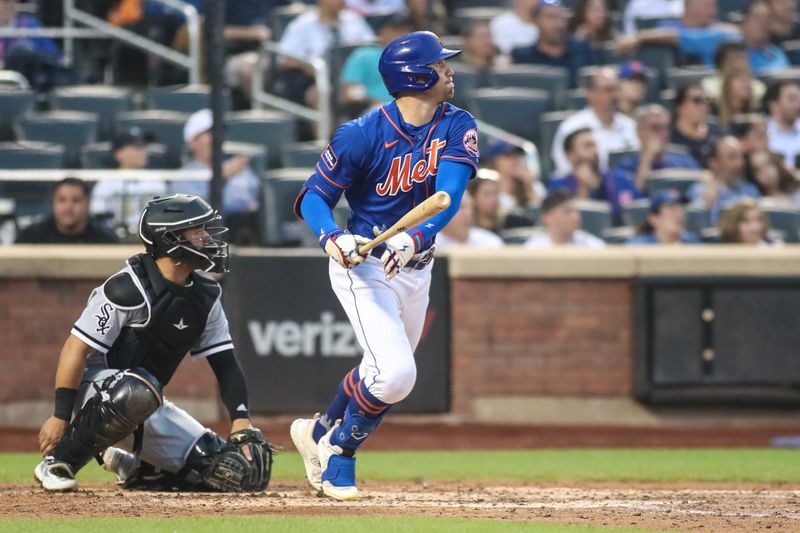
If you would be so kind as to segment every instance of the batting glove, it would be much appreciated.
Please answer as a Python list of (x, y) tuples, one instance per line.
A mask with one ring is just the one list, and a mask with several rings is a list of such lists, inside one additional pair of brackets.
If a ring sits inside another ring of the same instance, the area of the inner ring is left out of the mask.
[(358, 254), (358, 248), (369, 242), (367, 238), (344, 231), (340, 230), (337, 230), (324, 234), (320, 238), (320, 244), (324, 251), (329, 256), (345, 269), (349, 269), (364, 262), (366, 255), (363, 256)]
[(390, 281), (399, 271), (404, 266), (410, 261), (417, 251), (415, 240), (406, 232), (401, 232), (387, 240), (385, 244), (386, 248), (381, 257), (387, 281)]

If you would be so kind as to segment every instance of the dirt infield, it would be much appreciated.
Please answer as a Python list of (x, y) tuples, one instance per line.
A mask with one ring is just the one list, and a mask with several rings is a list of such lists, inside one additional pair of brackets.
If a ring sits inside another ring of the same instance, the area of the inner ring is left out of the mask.
[(0, 489), (0, 518), (66, 518), (122, 516), (148, 516), (153, 517), (243, 515), (316, 515), (455, 516), (475, 518), (665, 529), (713, 531), (800, 531), (800, 489), (759, 487), (639, 485), (613, 486), (606, 484), (585, 484), (566, 486), (508, 484), (422, 483), (387, 484), (364, 482), (361, 486), (363, 498), (355, 503), (335, 502), (318, 496), (299, 483), (276, 484), (264, 493), (244, 495), (187, 494), (122, 491), (116, 488), (89, 487), (72, 494), (47, 494), (37, 487), (9, 487)]

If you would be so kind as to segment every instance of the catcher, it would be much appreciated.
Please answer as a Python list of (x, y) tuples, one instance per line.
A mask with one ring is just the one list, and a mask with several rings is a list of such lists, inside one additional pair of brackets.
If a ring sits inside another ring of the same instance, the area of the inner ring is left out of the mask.
[[(56, 373), (54, 414), (43, 425), (38, 436), (44, 460), (35, 467), (35, 477), (48, 492), (77, 490), (76, 473), (94, 457), (119, 476), (122, 487), (236, 492), (265, 490), (270, 478), (273, 449), (249, 420), (246, 381), (234, 354), (227, 319), (220, 302), (221, 286), (204, 272), (227, 272), (227, 228), (221, 225), (219, 214), (200, 197), (178, 194), (149, 201), (140, 218), (139, 233), (147, 251), (127, 259), (127, 266), (92, 292), (87, 305), (62, 348)], [(188, 351), (194, 359), (207, 359), (218, 381), (222, 399), (233, 422), (228, 443), (162, 396), (163, 390)]]

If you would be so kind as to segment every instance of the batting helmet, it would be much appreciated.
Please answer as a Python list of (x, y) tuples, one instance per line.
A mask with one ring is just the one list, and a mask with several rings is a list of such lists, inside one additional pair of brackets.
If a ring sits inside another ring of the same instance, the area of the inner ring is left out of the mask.
[(458, 50), (450, 50), (445, 48), (439, 38), (434, 33), (426, 31), (418, 31), (401, 36), (389, 44), (382, 52), (379, 62), (379, 71), (389, 93), (393, 95), (402, 92), (420, 92), (428, 90), (437, 83), (439, 76), (435, 70), (427, 65), (443, 59), (450, 58), (462, 52)]
[[(147, 252), (156, 258), (167, 256), (206, 271), (227, 272), (228, 245), (227, 240), (228, 228), (220, 224), (221, 217), (206, 201), (196, 195), (176, 194), (165, 197), (157, 197), (148, 202), (140, 218), (139, 235), (145, 246)], [(202, 227), (207, 234), (200, 246), (186, 238), (183, 234), (184, 229)]]

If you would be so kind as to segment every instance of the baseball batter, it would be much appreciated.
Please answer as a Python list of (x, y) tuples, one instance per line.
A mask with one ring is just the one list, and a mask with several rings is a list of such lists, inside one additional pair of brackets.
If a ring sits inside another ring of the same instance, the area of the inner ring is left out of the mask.
[[(389, 408), (406, 397), (415, 385), (416, 369), (413, 354), (421, 336), (428, 300), (435, 236), (457, 212), (467, 182), (475, 175), (478, 162), (478, 132), (472, 115), (446, 102), (454, 95), (453, 71), (445, 61), (461, 51), (445, 49), (437, 36), (429, 32), (415, 32), (400, 37), (387, 46), (379, 59), (379, 71), (395, 101), (339, 127), (295, 202), (295, 212), (319, 235), (320, 245), (331, 259), (329, 271), (332, 287), (353, 326), (364, 353), (361, 363), (345, 376), (332, 403), (321, 417), (294, 420), (291, 429), (291, 438), (303, 458), (308, 482), (329, 497), (344, 500), (358, 498), (355, 471), (355, 451), (379, 424)], [(358, 255), (357, 248), (437, 191), (446, 191), (452, 199), (450, 207), (426, 222), (394, 236), (367, 256)], [(336, 225), (331, 211), (343, 193), (352, 211), (346, 231)]]
[[(226, 227), (217, 225), (221, 217), (202, 198), (188, 195), (174, 195), (149, 201), (140, 218), (139, 234), (148, 252), (128, 258), (127, 266), (92, 292), (86, 307), (72, 329), (60, 355), (56, 377), (55, 412), (42, 426), (38, 440), (44, 460), (35, 468), (35, 477), (48, 492), (77, 490), (76, 473), (93, 458), (103, 453), (104, 467), (116, 473), (127, 488), (143, 488), (236, 491), (264, 490), (270, 478), (272, 448), (249, 422), (246, 380), (235, 358), (228, 323), (220, 301), (221, 289), (218, 283), (199, 270), (224, 272), (227, 259)], [(194, 360), (207, 360), (219, 383), (222, 399), (232, 419), (231, 435), (228, 443), (163, 397), (162, 391), (188, 351)]]

